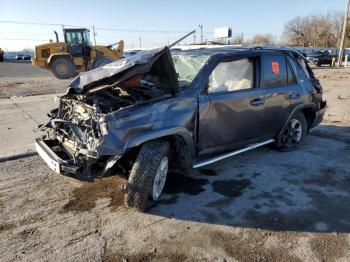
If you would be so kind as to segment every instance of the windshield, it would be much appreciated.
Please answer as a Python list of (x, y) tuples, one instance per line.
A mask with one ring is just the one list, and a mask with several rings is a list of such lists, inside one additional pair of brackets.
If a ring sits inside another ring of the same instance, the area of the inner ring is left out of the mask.
[(205, 63), (206, 63), (210, 56), (204, 55), (189, 55), (173, 54), (172, 56), (177, 74), (178, 74), (178, 80), (186, 82), (191, 83)]

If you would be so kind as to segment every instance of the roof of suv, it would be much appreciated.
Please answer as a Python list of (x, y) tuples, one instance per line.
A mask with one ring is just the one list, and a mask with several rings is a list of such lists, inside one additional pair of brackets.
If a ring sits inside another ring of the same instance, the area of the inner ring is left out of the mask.
[(227, 46), (223, 46), (225, 47), (209, 48), (202, 48), (185, 50), (177, 49), (171, 49), (171, 52), (175, 54), (194, 55), (207, 55), (226, 54), (253, 52), (270, 52), (289, 51), (296, 52), (296, 51), (287, 47), (273, 46), (247, 46), (243, 47)]

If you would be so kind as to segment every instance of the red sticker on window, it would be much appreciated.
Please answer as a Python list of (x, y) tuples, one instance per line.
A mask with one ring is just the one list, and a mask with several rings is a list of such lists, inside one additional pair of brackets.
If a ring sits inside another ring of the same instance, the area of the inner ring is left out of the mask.
[(277, 62), (272, 62), (272, 70), (275, 75), (279, 75), (280, 74), (279, 63)]

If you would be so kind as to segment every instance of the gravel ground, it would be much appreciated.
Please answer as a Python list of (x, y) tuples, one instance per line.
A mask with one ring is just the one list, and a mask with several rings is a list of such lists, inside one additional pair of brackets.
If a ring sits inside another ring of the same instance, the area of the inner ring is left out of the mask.
[[(192, 173), (190, 177), (170, 176), (160, 203), (145, 215), (123, 207), (122, 185), (126, 182), (117, 176), (99, 179), (92, 183), (53, 174), (38, 156), (0, 163), (0, 254), (3, 261), (23, 260), (66, 261), (157, 261), (310, 261), (350, 261), (350, 209), (348, 203), (350, 188), (350, 128), (322, 126), (308, 137), (303, 148), (295, 152), (281, 153), (267, 147), (212, 165), (207, 169)], [(339, 136), (334, 139), (333, 132)]]
[[(159, 204), (144, 214), (123, 207), (123, 193), (122, 188), (126, 181), (118, 177), (108, 177), (89, 183), (54, 174), (38, 156), (29, 157), (0, 163), (0, 261), (208, 261), (350, 261), (350, 210), (348, 202), (350, 191), (350, 148), (349, 69), (315, 69), (325, 88), (325, 96), (329, 102), (324, 124), (311, 132), (302, 148), (297, 151), (281, 153), (267, 147), (219, 162), (204, 169), (191, 173), (189, 177), (171, 175), (167, 181), (165, 192)], [(26, 83), (33, 78), (39, 80), (49, 76), (30, 75), (19, 77), (9, 69), (14, 75), (7, 76)], [(43, 85), (56, 87), (51, 80), (43, 80)], [(23, 89), (21, 85), (13, 85), (13, 93)], [(4, 79), (1, 75), (0, 86)]]

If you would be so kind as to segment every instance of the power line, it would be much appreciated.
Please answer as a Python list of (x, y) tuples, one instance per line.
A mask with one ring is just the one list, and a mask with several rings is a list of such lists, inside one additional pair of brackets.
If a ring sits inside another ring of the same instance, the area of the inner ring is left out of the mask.
[(0, 23), (13, 24), (21, 24), (34, 25), (51, 26), (62, 26), (77, 27), (81, 27), (79, 26), (70, 25), (62, 24), (50, 23), (34, 22), (29, 22), (15, 21), (3, 20), (1, 21), (0, 22)]
[[(95, 30), (110, 31), (120, 32), (141, 33), (151, 33), (172, 34), (177, 34), (188, 33), (188, 31), (168, 30), (150, 30), (130, 29), (115, 28), (99, 27), (95, 27)], [(31, 25), (50, 26), (54, 26), (75, 27), (81, 27), (91, 29), (94, 27), (88, 26), (90, 27), (76, 25), (64, 24), (53, 23), (33, 22), (16, 21), (6, 20), (1, 20), (0, 23), (7, 24), (24, 24)], [(213, 33), (211, 32), (205, 32), (208, 33)]]
[(155, 30), (146, 30), (128, 29), (107, 28), (99, 27), (95, 27), (96, 30), (112, 31), (123, 32), (141, 33), (160, 33), (165, 34), (174, 33), (178, 34), (183, 33), (187, 33), (187, 31), (167, 31), (159, 30), (161, 31)]
[(17, 41), (40, 41), (38, 42), (48, 41), (47, 39), (43, 40), (44, 39), (39, 39), (23, 38), (0, 38), (0, 40), (4, 40)]
[(326, 0), (323, 2), (317, 7), (310, 12), (311, 13), (318, 11), (318, 10), (326, 4), (329, 3), (330, 0)]

